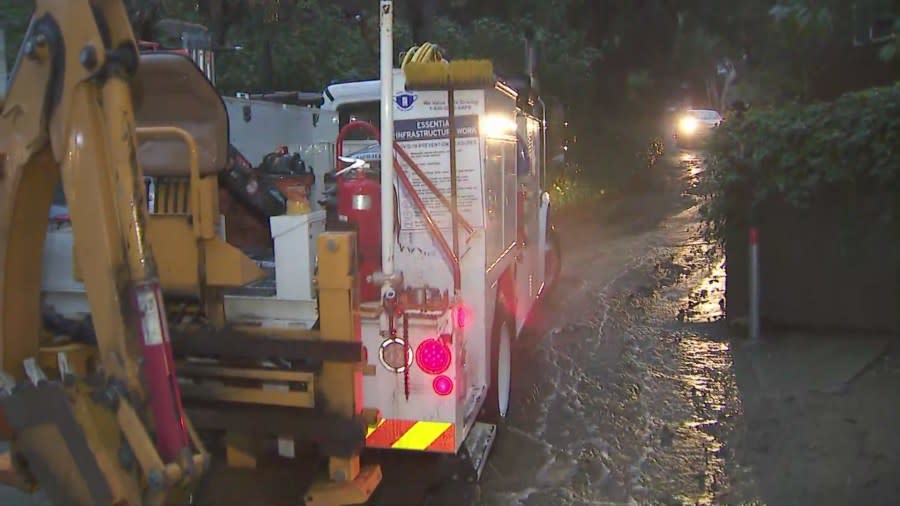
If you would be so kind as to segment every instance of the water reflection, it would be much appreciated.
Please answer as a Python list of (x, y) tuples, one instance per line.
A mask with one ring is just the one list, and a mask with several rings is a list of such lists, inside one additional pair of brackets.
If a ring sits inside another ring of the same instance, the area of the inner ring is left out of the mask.
[(677, 439), (681, 451), (695, 459), (694, 469), (696, 482), (684, 490), (684, 494), (676, 499), (685, 504), (721, 504), (729, 487), (729, 476), (726, 466), (725, 443), (725, 429), (722, 423), (741, 412), (741, 405), (737, 397), (733, 372), (730, 345), (726, 342), (714, 342), (691, 336), (681, 338), (678, 344), (681, 365), (679, 374), (684, 396), (691, 402), (693, 409), (690, 418), (686, 419), (676, 431), (681, 436)]
[(678, 319), (683, 322), (714, 322), (724, 319), (725, 313), (725, 264), (724, 257), (719, 256), (713, 258), (711, 263), (714, 267), (707, 276), (702, 279), (688, 297), (678, 315)]
[(703, 158), (699, 152), (693, 151), (682, 151), (679, 156), (679, 161), (681, 165), (687, 169), (688, 175), (692, 176), (696, 176), (703, 172), (704, 167)]
[[(679, 452), (694, 461), (694, 480), (677, 499), (684, 504), (720, 504), (729, 502), (727, 496), (731, 487), (727, 462), (727, 421), (740, 414), (742, 409), (737, 390), (730, 342), (718, 341), (695, 335), (683, 335), (677, 342), (677, 352), (679, 359), (678, 378), (683, 396), (692, 408), (676, 430), (679, 436), (676, 440)], [(689, 322), (707, 322), (718, 321), (724, 317), (724, 287), (725, 282), (724, 259), (717, 256), (712, 263), (714, 267), (686, 297), (680, 319)]]

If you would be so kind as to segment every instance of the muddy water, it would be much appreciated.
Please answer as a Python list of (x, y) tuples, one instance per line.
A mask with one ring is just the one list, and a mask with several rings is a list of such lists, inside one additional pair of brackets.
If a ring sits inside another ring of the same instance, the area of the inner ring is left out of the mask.
[[(520, 388), (523, 396), (497, 446), (482, 485), (485, 505), (619, 504), (661, 500), (674, 504), (712, 504), (727, 480), (718, 425), (735, 412), (734, 389), (728, 345), (669, 330), (681, 307), (687, 321), (719, 319), (722, 278), (712, 271), (697, 278), (685, 256), (671, 256), (667, 248), (649, 249), (604, 278), (601, 284), (585, 278), (566, 311), (570, 321), (549, 333), (535, 355), (521, 365), (534, 373)], [(706, 261), (702, 249), (690, 248), (695, 263)], [(665, 283), (679, 288), (677, 293), (657, 293)], [(650, 316), (647, 308), (664, 308), (665, 315)], [(682, 293), (685, 281), (702, 288)]]
[(702, 154), (696, 151), (682, 151), (678, 156), (678, 160), (680, 164), (685, 170), (686, 174), (692, 177), (698, 177), (704, 170)]
[(735, 395), (735, 386), (728, 344), (708, 341), (694, 336), (686, 336), (678, 340), (677, 353), (682, 362), (676, 377), (681, 383), (681, 399), (689, 402), (691, 410), (680, 420), (672, 420), (674, 428), (663, 432), (663, 443), (671, 442), (670, 457), (680, 461), (694, 461), (669, 493), (671, 498), (682, 504), (715, 504), (720, 502), (720, 494), (729, 489), (729, 479), (725, 461), (725, 444), (722, 424), (740, 413), (740, 404)]
[[(900, 351), (841, 395), (809, 395), (788, 399), (769, 398), (757, 383), (751, 362), (753, 350), (726, 327), (723, 321), (725, 272), (721, 255), (697, 236), (696, 208), (670, 213), (661, 221), (647, 215), (652, 202), (639, 202), (616, 214), (628, 224), (604, 222), (592, 229), (571, 231), (562, 300), (551, 309), (550, 327), (532, 352), (523, 352), (516, 364), (525, 370), (513, 383), (515, 409), (499, 440), (481, 485), (482, 505), (545, 505), (660, 504), (664, 505), (763, 504), (899, 504), (900, 488), (896, 476), (900, 439), (897, 435), (897, 411), (883, 408), (900, 403)], [(702, 159), (685, 153), (679, 175), (681, 195), (688, 200), (698, 193)]]
[[(652, 227), (624, 228), (623, 235), (596, 248), (577, 250), (567, 261), (592, 267), (571, 273), (563, 302), (549, 312), (557, 312), (556, 325), (531, 354), (525, 351), (518, 366), (530, 371), (526, 379), (514, 385), (514, 398), (519, 400), (498, 442), (481, 485), (483, 505), (694, 504), (722, 504), (745, 482), (729, 448), (729, 437), (741, 415), (729, 342), (708, 338), (717, 332), (702, 326), (720, 326), (724, 308), (724, 263), (720, 255), (696, 235), (696, 207), (671, 214)], [(688, 200), (702, 170), (702, 160), (696, 154), (682, 153), (679, 191)]]
[(662, 269), (664, 273), (678, 272), (680, 276), (662, 275), (664, 287), (649, 303), (644, 329), (648, 348), (643, 356), (651, 384), (650, 409), (656, 431), (654, 455), (644, 477), (646, 492), (640, 500), (656, 504), (696, 504), (701, 505), (729, 503), (736, 490), (741, 489), (741, 497), (754, 496), (743, 491), (745, 479), (735, 477), (741, 474), (730, 445), (731, 436), (741, 419), (743, 411), (735, 377), (731, 345), (724, 337), (726, 333), (723, 325), (725, 277), (723, 258), (714, 247), (695, 238), (672, 251), (671, 259)]
[(720, 255), (715, 255), (713, 247), (708, 245), (702, 245), (700, 249), (702, 256), (710, 259), (708, 264), (712, 266), (707, 275), (703, 276), (695, 285), (679, 310), (677, 318), (680, 322), (692, 323), (713, 322), (723, 321), (725, 314), (725, 265), (724, 258)]
[[(705, 339), (692, 331), (672, 327), (680, 305), (687, 321), (716, 321), (722, 316), (718, 301), (723, 281), (716, 271), (689, 275), (670, 289), (677, 292), (645, 296), (646, 301), (636, 294), (650, 291), (659, 271), (647, 266), (659, 258), (651, 256), (623, 271), (597, 290), (583, 294), (583, 301), (598, 308), (583, 320), (565, 325), (551, 333), (529, 368), (535, 372), (523, 403), (519, 405), (498, 445), (483, 482), (484, 505), (622, 504), (718, 504), (733, 490), (727, 437), (734, 419), (741, 414), (728, 342)], [(664, 314), (646, 315), (640, 306), (661, 307)], [(691, 273), (692, 266), (682, 264), (683, 272)], [(691, 289), (680, 288), (685, 282)]]

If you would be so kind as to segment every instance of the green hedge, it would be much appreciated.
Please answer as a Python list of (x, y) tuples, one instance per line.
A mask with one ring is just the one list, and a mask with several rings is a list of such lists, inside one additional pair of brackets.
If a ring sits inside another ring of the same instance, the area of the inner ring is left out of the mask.
[(876, 88), (845, 95), (833, 102), (809, 105), (791, 105), (774, 110), (754, 111), (741, 118), (731, 116), (707, 142), (707, 168), (702, 181), (706, 199), (702, 208), (708, 238), (723, 242), (727, 227), (743, 227), (749, 223), (760, 206), (777, 199), (797, 208), (807, 207), (824, 195), (828, 195), (827, 203), (845, 206), (845, 214), (858, 229), (868, 229), (874, 223), (890, 224), (898, 222), (898, 204), (900, 200), (900, 83), (890, 87)]

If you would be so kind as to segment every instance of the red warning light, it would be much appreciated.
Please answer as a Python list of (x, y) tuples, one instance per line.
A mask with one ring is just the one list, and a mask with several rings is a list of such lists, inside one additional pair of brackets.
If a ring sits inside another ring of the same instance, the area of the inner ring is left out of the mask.
[(442, 396), (446, 396), (453, 392), (453, 381), (447, 376), (442, 375), (436, 377), (433, 381), (433, 388), (436, 394)]
[(454, 308), (454, 323), (456, 328), (463, 329), (465, 328), (468, 322), (471, 315), (471, 310), (462, 303)]
[(416, 361), (420, 369), (429, 374), (434, 375), (442, 374), (450, 367), (451, 359), (451, 349), (442, 341), (435, 338), (431, 338), (423, 341), (418, 347), (416, 351)]

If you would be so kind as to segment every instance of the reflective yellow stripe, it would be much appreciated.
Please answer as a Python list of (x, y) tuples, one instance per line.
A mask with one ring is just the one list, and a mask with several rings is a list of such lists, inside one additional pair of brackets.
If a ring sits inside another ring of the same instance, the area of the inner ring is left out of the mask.
[(367, 438), (375, 431), (375, 430), (385, 423), (385, 418), (380, 418), (374, 427), (370, 425), (367, 429), (366, 439)]
[(451, 423), (439, 422), (429, 422), (419, 421), (393, 444), (392, 448), (396, 449), (413, 450), (424, 450), (428, 447), (452, 425)]

